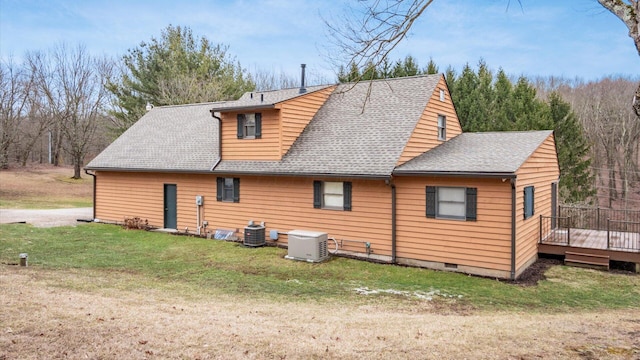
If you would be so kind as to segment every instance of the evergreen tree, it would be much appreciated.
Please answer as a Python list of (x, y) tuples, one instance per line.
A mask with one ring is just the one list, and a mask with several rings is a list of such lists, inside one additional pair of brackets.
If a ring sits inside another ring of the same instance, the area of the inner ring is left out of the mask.
[(510, 99), (513, 87), (511, 82), (501, 67), (497, 74), (495, 84), (494, 83), (495, 93), (494, 102), (492, 108), (493, 117), (488, 120), (492, 121), (491, 128), (497, 131), (504, 131), (513, 130), (514, 126), (510, 119), (514, 118), (513, 112), (510, 106)]
[(116, 109), (110, 113), (117, 120), (117, 132), (123, 132), (143, 115), (147, 102), (156, 106), (236, 99), (247, 91), (253, 90), (254, 84), (246, 75), (246, 71), (228, 55), (226, 46), (213, 44), (205, 37), (195, 38), (189, 28), (169, 25), (161, 34), (160, 39), (152, 38), (150, 42), (143, 42), (137, 47), (128, 51), (123, 60), (125, 71), (120, 78), (110, 82), (107, 87), (114, 96)]
[(428, 74), (437, 74), (439, 73), (439, 69), (435, 62), (434, 62), (432, 58), (430, 58), (426, 68), (423, 71), (423, 73)]
[(552, 92), (548, 98), (551, 118), (554, 125), (561, 179), (559, 188), (560, 198), (566, 203), (583, 203), (589, 201), (595, 192), (593, 175), (590, 170), (591, 161), (588, 157), (589, 151), (589, 145), (583, 133), (582, 128), (575, 114), (568, 103), (564, 101), (557, 92)]

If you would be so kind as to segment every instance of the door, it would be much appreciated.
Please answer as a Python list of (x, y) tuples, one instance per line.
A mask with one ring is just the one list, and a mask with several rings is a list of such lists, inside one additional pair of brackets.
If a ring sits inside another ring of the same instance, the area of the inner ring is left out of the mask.
[(174, 184), (164, 184), (164, 228), (171, 229), (177, 229), (177, 186)]
[(557, 225), (557, 211), (558, 207), (557, 202), (558, 188), (557, 190), (558, 183), (554, 182), (552, 183), (551, 184), (551, 227), (552, 229), (556, 229)]

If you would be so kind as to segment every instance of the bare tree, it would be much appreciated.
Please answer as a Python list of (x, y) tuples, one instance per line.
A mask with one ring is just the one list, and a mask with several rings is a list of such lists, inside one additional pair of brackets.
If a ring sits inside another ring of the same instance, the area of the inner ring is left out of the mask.
[(357, 2), (360, 8), (350, 8), (346, 15), (337, 18), (337, 21), (324, 20), (330, 40), (337, 49), (339, 53), (344, 55), (346, 59), (338, 59), (339, 65), (346, 63), (350, 66), (354, 65), (361, 70), (367, 67), (377, 68), (387, 60), (390, 53), (408, 34), (415, 21), (421, 16), (433, 0), (365, 0)]
[(0, 62), (0, 168), (7, 169), (9, 164), (9, 152), (12, 146), (16, 143), (19, 136), (21, 125), (25, 117), (28, 106), (29, 95), (33, 82), (27, 71), (22, 67), (15, 64), (11, 58), (7, 61)]
[(37, 80), (37, 87), (44, 100), (46, 110), (53, 119), (52, 132), (61, 137), (64, 150), (70, 155), (74, 168), (74, 178), (80, 178), (85, 155), (90, 147), (108, 99), (108, 93), (105, 86), (111, 74), (113, 67), (112, 62), (104, 58), (93, 57), (87, 53), (85, 47), (81, 46), (71, 49), (63, 44), (56, 47), (47, 53), (30, 53), (27, 57)]
[[(598, 2), (621, 20), (627, 27), (629, 31), (629, 35), (634, 42), (639, 56), (640, 56), (640, 0), (598, 0)], [(633, 108), (636, 115), (640, 118), (640, 83), (633, 98)]]

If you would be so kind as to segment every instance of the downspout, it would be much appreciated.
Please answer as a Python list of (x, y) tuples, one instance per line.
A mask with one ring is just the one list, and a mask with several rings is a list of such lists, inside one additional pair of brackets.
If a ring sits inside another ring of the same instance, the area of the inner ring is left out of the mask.
[(396, 187), (393, 183), (393, 179), (390, 175), (389, 178), (385, 180), (385, 184), (389, 186), (391, 190), (391, 263), (394, 264), (396, 263), (396, 203)]
[(512, 191), (512, 206), (511, 213), (512, 211), (511, 222), (511, 280), (515, 280), (516, 270), (516, 178), (511, 178), (510, 182)]
[(96, 217), (96, 188), (97, 179), (96, 175), (91, 173), (86, 169), (85, 168), (85, 173), (88, 175), (93, 177), (93, 211), (92, 220), (95, 221)]
[(218, 126), (219, 130), (218, 139), (218, 159), (214, 165), (212, 167), (210, 171), (213, 171), (217, 166), (220, 163), (222, 155), (222, 121), (221, 117), (217, 116), (215, 112), (211, 110), (212, 117), (218, 120)]
[(391, 203), (392, 208), (391, 219), (392, 222), (391, 227), (391, 246), (392, 256), (391, 263), (396, 264), (396, 188), (395, 184), (391, 183), (391, 199), (392, 205)]

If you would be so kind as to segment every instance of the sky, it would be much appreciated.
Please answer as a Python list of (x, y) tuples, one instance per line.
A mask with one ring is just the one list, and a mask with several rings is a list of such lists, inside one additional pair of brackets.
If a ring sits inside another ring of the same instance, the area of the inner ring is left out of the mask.
[[(19, 62), (26, 51), (47, 50), (63, 42), (72, 45), (83, 44), (93, 55), (106, 55), (118, 59), (144, 41), (160, 37), (161, 31), (169, 25), (190, 27), (196, 37), (204, 36), (212, 42), (227, 45), (230, 53), (248, 71), (265, 71), (299, 78), (301, 62), (307, 64), (307, 76), (317, 82), (336, 82), (336, 70), (331, 60), (335, 51), (328, 46), (327, 29), (323, 20), (333, 21), (344, 15), (348, 0), (101, 0), (0, 0), (0, 56), (4, 62), (10, 57)], [(624, 23), (593, 0), (435, 0), (415, 24), (409, 36), (390, 56), (393, 61), (411, 54), (423, 68), (431, 57), (443, 72), (450, 65), (459, 72), (467, 63), (474, 67), (482, 58), (493, 71), (502, 68), (512, 76), (559, 76), (589, 81), (608, 76), (630, 76), (636, 78), (640, 75), (640, 59)]]

